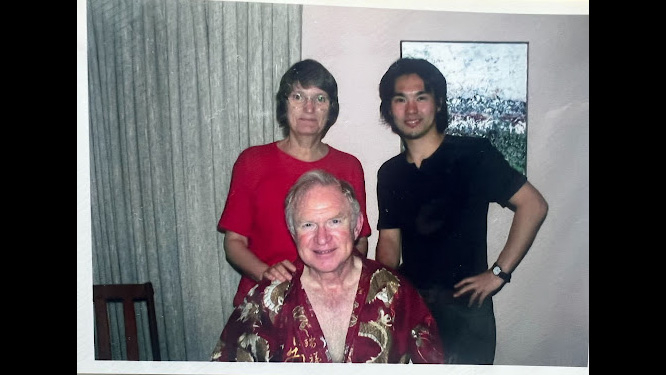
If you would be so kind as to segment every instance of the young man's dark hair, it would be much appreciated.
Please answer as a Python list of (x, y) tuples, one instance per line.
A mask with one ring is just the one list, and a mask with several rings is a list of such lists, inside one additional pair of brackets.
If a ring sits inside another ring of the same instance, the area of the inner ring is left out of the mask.
[(401, 76), (412, 74), (418, 75), (423, 81), (425, 86), (425, 90), (433, 95), (439, 108), (435, 118), (437, 129), (439, 133), (443, 133), (448, 126), (447, 85), (446, 79), (438, 68), (431, 63), (424, 59), (406, 58), (401, 58), (393, 63), (388, 69), (382, 78), (379, 85), (379, 92), (381, 101), (380, 108), (380, 114), (385, 123), (389, 124), (394, 132), (398, 134), (393, 117), (391, 113), (391, 102), (395, 94), (395, 82)]

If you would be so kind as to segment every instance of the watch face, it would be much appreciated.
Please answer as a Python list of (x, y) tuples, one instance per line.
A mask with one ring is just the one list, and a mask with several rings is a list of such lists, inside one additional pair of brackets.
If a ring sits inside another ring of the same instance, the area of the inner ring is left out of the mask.
[(501, 273), (501, 268), (499, 266), (495, 266), (492, 270), (493, 274), (495, 275), (499, 275), (500, 271)]

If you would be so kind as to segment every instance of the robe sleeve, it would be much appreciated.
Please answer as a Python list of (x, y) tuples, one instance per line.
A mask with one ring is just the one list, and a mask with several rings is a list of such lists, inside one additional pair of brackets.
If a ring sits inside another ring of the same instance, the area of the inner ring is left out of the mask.
[(211, 356), (211, 361), (228, 362), (269, 362), (274, 356), (274, 352), (278, 347), (279, 337), (275, 337), (268, 311), (262, 303), (264, 293), (261, 287), (265, 283), (261, 283), (250, 291), (242, 303), (234, 309), (222, 332)]
[(400, 327), (395, 327), (401, 331), (399, 336), (409, 341), (405, 344), (412, 363), (419, 363), (440, 364), (444, 363), (444, 350), (437, 324), (426, 304), (416, 290), (410, 285), (401, 285), (402, 298), (406, 300), (401, 303), (401, 306), (408, 307), (395, 315), (402, 316)]

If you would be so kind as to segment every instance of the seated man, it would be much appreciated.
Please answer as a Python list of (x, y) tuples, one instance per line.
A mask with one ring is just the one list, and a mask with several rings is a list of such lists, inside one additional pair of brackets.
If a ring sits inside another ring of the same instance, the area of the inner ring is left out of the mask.
[(364, 257), (355, 249), (354, 243), (362, 228), (363, 220), (352, 186), (321, 170), (315, 170), (303, 174), (290, 190), (285, 201), (285, 216), (289, 230), (296, 243), (299, 257), (291, 280), (283, 282), (263, 280), (248, 293), (243, 303), (234, 310), (222, 333), (211, 357), (212, 361), (335, 362), (418, 363), (443, 363), (443, 349), (436, 324), (429, 310), (412, 285), (400, 275), (375, 261)]

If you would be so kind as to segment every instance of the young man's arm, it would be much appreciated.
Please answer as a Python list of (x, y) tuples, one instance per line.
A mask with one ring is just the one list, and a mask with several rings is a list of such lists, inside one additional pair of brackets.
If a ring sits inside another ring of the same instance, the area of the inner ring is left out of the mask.
[[(548, 204), (538, 190), (528, 182), (527, 182), (509, 199), (510, 209), (515, 212), (507, 240), (497, 259), (497, 263), (503, 271), (509, 274), (515, 270), (524, 257), (531, 246), (548, 212)], [(480, 306), (486, 298), (493, 295), (504, 285), (505, 281), (488, 270), (478, 275), (466, 278), (455, 285), (456, 291), (453, 297), (458, 297), (466, 294), (470, 295), (469, 306), (477, 302)]]
[(397, 269), (400, 264), (401, 256), (401, 234), (400, 229), (380, 229), (376, 251), (375, 259), (385, 265), (394, 269)]
[(497, 263), (505, 272), (509, 273), (513, 272), (524, 257), (531, 246), (548, 212), (548, 205), (544, 198), (536, 188), (527, 181), (511, 198), (508, 202), (514, 207), (510, 207), (514, 212), (513, 220), (505, 246), (498, 256)]

